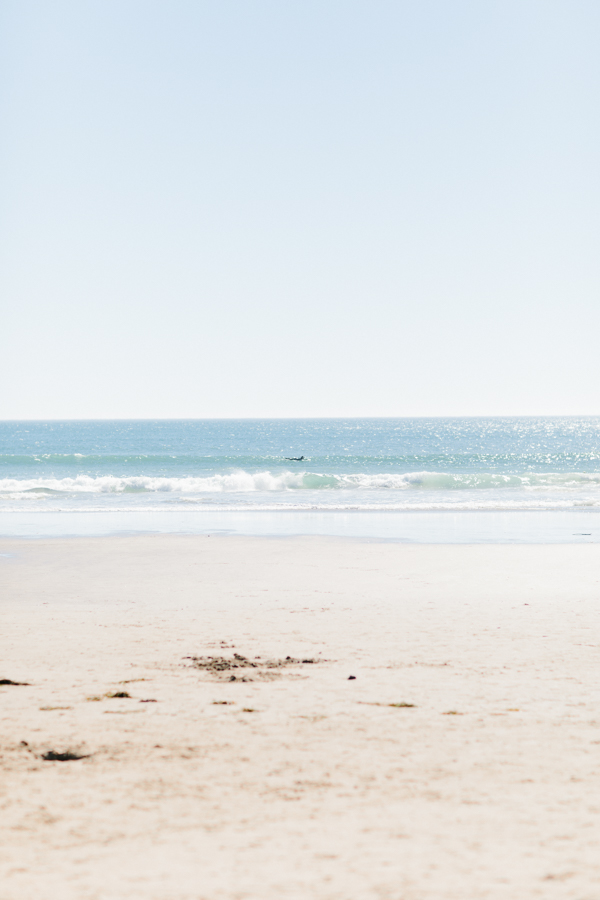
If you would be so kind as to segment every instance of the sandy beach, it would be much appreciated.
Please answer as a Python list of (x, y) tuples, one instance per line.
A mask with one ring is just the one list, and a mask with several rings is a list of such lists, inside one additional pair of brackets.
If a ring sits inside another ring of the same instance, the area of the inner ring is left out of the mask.
[[(0, 541), (0, 573), (2, 614), (0, 678), (20, 683), (0, 685), (0, 900), (300, 900), (481, 900), (485, 898), (600, 898), (600, 707), (599, 652), (600, 547), (596, 545), (407, 545), (327, 538), (268, 538), (159, 536)], [(43, 759), (49, 753), (81, 756), (70, 760)]]

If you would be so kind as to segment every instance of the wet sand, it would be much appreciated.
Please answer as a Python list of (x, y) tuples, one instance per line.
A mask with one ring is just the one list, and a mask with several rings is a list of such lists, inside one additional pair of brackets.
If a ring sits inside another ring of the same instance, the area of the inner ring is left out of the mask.
[[(468, 900), (549, 897), (597, 900), (600, 896), (600, 546), (405, 545), (313, 537), (277, 539), (160, 536), (0, 541), (0, 678), (26, 684), (0, 684), (0, 900), (314, 900)], [(43, 758), (68, 754), (80, 759)]]

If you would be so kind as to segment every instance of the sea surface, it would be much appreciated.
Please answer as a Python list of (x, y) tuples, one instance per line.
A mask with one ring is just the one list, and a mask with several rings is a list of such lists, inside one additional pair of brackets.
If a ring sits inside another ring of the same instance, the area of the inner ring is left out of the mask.
[[(450, 522), (442, 513), (495, 513), (497, 522), (541, 522), (555, 532), (559, 520), (541, 517), (541, 513), (562, 513), (564, 522), (583, 522), (584, 537), (594, 538), (595, 517), (575, 520), (574, 514), (600, 512), (600, 417), (565, 418), (480, 418), (92, 421), (0, 422), (0, 534), (101, 533), (126, 530), (175, 531), (239, 531), (239, 522), (269, 522), (269, 533), (313, 533), (319, 520), (330, 533), (356, 533), (358, 519), (385, 522), (385, 538), (400, 522), (425, 522)], [(535, 517), (506, 519), (506, 513), (534, 513)], [(293, 522), (306, 523), (295, 532)], [(242, 532), (256, 533), (248, 524)]]

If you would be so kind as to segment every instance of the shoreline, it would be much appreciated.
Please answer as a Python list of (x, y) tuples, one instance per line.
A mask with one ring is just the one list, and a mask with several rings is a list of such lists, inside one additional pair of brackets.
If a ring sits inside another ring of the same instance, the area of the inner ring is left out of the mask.
[(176, 511), (66, 512), (43, 511), (0, 513), (0, 540), (11, 538), (47, 538), (158, 534), (282, 537), (322, 536), (416, 544), (476, 544), (480, 543), (537, 544), (594, 543), (600, 540), (600, 509), (584, 508), (576, 510), (472, 510), (404, 511), (320, 510), (302, 511), (280, 510), (225, 511), (211, 510)]

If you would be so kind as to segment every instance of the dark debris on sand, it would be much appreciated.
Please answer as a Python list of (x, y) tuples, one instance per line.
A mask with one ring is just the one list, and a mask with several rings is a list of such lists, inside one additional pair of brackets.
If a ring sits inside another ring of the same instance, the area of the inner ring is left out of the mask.
[[(219, 678), (229, 674), (229, 681), (239, 680), (243, 681), (254, 680), (251, 676), (255, 675), (263, 678), (276, 677), (279, 671), (291, 666), (298, 666), (317, 663), (317, 659), (301, 659), (288, 656), (284, 659), (251, 660), (240, 654), (236, 653), (230, 658), (219, 656), (191, 656), (185, 658), (192, 661), (192, 667), (208, 672)], [(243, 673), (234, 674), (232, 670), (254, 670)]]
[(24, 686), (30, 686), (30, 684), (28, 683), (19, 682), (13, 681), (10, 679), (0, 679), (0, 685)]
[(59, 752), (51, 750), (42, 754), (41, 758), (46, 761), (73, 761), (88, 758), (90, 754), (79, 754), (69, 751)]

